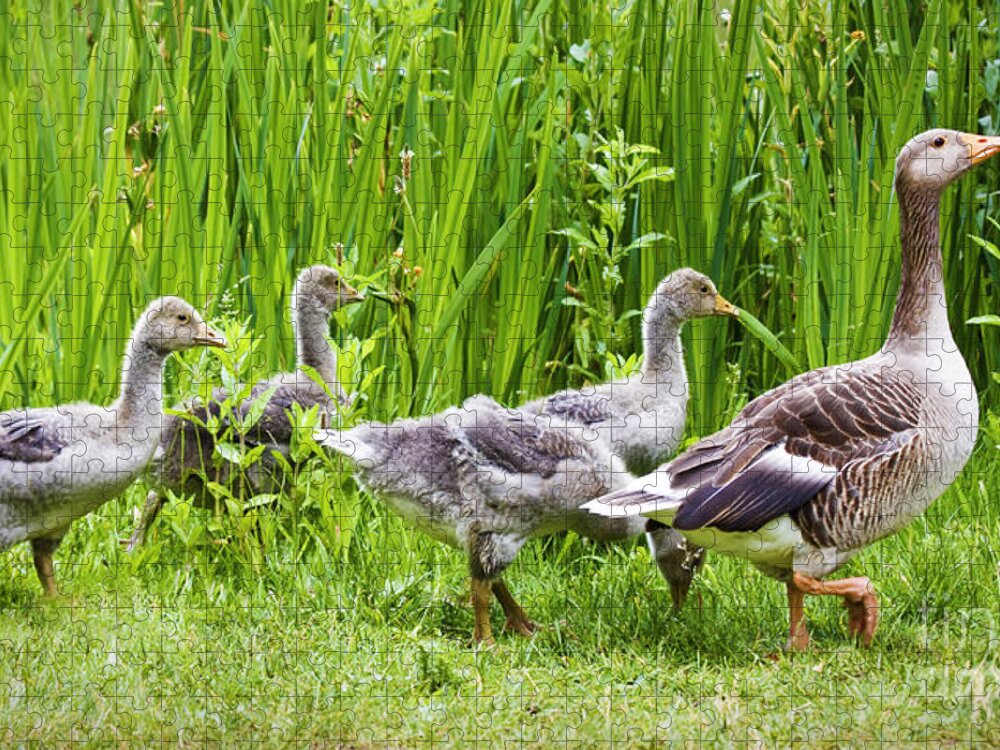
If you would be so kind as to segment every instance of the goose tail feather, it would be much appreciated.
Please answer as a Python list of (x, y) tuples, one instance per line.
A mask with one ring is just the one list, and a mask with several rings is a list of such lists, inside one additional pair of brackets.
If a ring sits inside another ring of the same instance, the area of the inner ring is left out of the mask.
[(355, 462), (375, 459), (375, 451), (368, 444), (361, 440), (349, 430), (344, 431), (333, 429), (319, 429), (314, 434), (314, 440), (325, 449), (338, 453)]
[(685, 493), (671, 486), (668, 475), (659, 472), (635, 480), (625, 487), (597, 498), (583, 505), (583, 509), (596, 515), (617, 518), (641, 515), (669, 525), (678, 511), (685, 497)]

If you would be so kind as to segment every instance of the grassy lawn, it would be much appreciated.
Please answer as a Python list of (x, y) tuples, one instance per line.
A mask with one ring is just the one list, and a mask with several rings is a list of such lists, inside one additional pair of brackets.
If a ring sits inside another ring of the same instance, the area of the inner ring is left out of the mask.
[[(786, 624), (783, 589), (741, 562), (713, 556), (683, 613), (672, 613), (668, 594), (643, 545), (606, 546), (558, 537), (527, 547), (507, 578), (530, 614), (545, 627), (530, 641), (505, 633), (492, 650), (477, 651), (469, 644), (472, 622), (461, 555), (408, 532), (399, 520), (367, 498), (357, 498), (355, 538), (340, 562), (320, 550), (297, 557), (295, 540), (277, 544), (258, 563), (242, 562), (215, 518), (174, 505), (138, 560), (119, 551), (139, 490), (74, 528), (57, 559), (65, 594), (55, 603), (42, 601), (25, 546), (2, 558), (4, 584), (0, 590), (0, 740), (4, 746), (71, 747), (367, 747), (551, 745), (661, 747), (989, 747), (1000, 741), (998, 637), (1000, 518), (994, 498), (1000, 479), (995, 431), (983, 435), (975, 461), (925, 518), (855, 560), (846, 572), (869, 574), (882, 597), (883, 619), (873, 650), (863, 651), (848, 643), (843, 610), (835, 601), (809, 601), (815, 648), (805, 656), (781, 654)], [(191, 544), (177, 535), (181, 522)]]

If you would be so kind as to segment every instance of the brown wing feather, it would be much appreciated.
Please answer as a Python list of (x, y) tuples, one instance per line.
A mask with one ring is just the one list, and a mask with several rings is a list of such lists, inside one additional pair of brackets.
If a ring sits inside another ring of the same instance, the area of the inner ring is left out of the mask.
[(836, 480), (797, 510), (793, 515), (805, 538), (815, 546), (857, 547), (881, 537), (892, 524), (887, 524), (885, 490), (872, 485), (871, 477), (887, 477), (882, 483), (903, 499), (901, 506), (905, 507), (906, 490), (927, 481), (928, 472), (920, 466), (920, 456), (927, 455), (923, 430), (915, 428), (898, 433), (878, 446), (873, 446), (865, 457), (848, 462), (838, 474)]
[[(696, 506), (710, 498), (716, 508), (725, 508), (726, 504), (754, 506), (753, 519), (744, 519), (739, 512), (731, 513), (729, 527), (736, 531), (744, 520), (759, 524), (764, 516), (760, 502), (747, 501), (755, 493), (772, 496), (782, 477), (770, 481), (760, 476), (757, 483), (742, 482), (730, 492), (726, 489), (769, 450), (781, 444), (788, 454), (812, 459), (839, 471), (849, 463), (884, 453), (896, 436), (917, 426), (923, 394), (917, 386), (887, 370), (855, 363), (849, 366), (834, 366), (804, 374), (771, 391), (747, 405), (730, 426), (694, 445), (666, 467), (674, 489), (699, 489), (688, 498), (679, 516), (699, 518)], [(785, 501), (775, 504), (773, 517), (795, 510)], [(809, 501), (812, 496), (805, 492), (794, 499), (795, 508)]]
[(888, 371), (854, 366), (835, 366), (812, 371), (787, 382), (749, 403), (730, 426), (696, 444), (675, 459), (668, 467), (674, 486), (695, 486), (695, 480), (707, 478), (706, 470), (716, 486), (723, 484), (745, 469), (767, 448), (783, 441), (789, 453), (810, 458), (839, 469), (849, 461), (879, 450), (886, 440), (917, 425), (923, 394), (920, 388)]

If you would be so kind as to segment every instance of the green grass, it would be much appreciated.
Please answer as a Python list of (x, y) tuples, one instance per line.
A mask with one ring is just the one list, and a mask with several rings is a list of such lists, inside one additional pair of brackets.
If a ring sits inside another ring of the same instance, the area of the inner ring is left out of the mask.
[[(726, 421), (745, 400), (791, 375), (789, 351), (805, 367), (871, 354), (887, 331), (898, 277), (898, 214), (891, 188), (893, 159), (907, 138), (931, 125), (1000, 133), (1000, 29), (991, 0), (932, 0), (924, 5), (862, 0), (736, 3), (726, 19), (715, 3), (438, 0), (338, 4), (281, 0), (60, 2), (0, 3), (0, 408), (113, 397), (125, 338), (138, 311), (156, 294), (177, 293), (200, 305), (238, 346), (228, 354), (190, 353), (167, 365), (167, 391), (177, 402), (214, 386), (224, 368), (249, 381), (289, 365), (294, 355), (285, 306), (297, 269), (312, 261), (339, 264), (356, 282), (393, 291), (399, 304), (367, 303), (335, 316), (345, 381), (360, 396), (349, 420), (429, 413), (481, 391), (511, 403), (635, 367), (644, 299), (667, 271), (688, 264), (710, 273), (724, 295), (754, 316), (749, 329), (719, 320), (696, 322), (684, 334), (692, 389), (690, 435), (702, 435)], [(993, 415), (970, 467), (928, 515), (848, 566), (873, 577), (886, 605), (882, 628), (870, 653), (850, 647), (836, 602), (809, 602), (817, 649), (808, 655), (768, 660), (784, 640), (786, 616), (781, 588), (738, 562), (714, 557), (696, 585), (704, 603), (676, 615), (643, 546), (599, 547), (568, 536), (530, 545), (511, 571), (511, 587), (545, 629), (529, 642), (503, 636), (495, 651), (474, 652), (461, 556), (414, 534), (327, 464), (303, 474), (295, 492), (246, 513), (215, 516), (173, 503), (138, 556), (120, 551), (144, 492), (139, 486), (76, 525), (56, 558), (64, 599), (42, 603), (24, 544), (0, 558), (0, 745), (46, 747), (398, 746), (527, 743), (774, 747), (985, 746), (997, 743), (998, 510), (1000, 430)], [(951, 321), (988, 415), (1000, 410), (1000, 326), (964, 323), (995, 318), (1000, 271), (997, 163), (980, 167), (945, 195), (942, 231)]]
[(275, 544), (256, 565), (241, 559), (209, 514), (172, 505), (141, 558), (128, 557), (117, 542), (129, 534), (138, 490), (75, 526), (59, 554), (58, 573), (66, 592), (55, 604), (42, 601), (24, 545), (3, 558), (0, 594), (0, 744), (60, 747), (234, 747), (238, 746), (373, 747), (463, 746), (571, 742), (579, 746), (723, 747), (739, 742), (771, 747), (985, 747), (996, 740), (997, 713), (1000, 516), (990, 490), (1000, 482), (996, 453), (1000, 432), (995, 425), (960, 481), (920, 521), (854, 560), (846, 572), (870, 575), (881, 596), (884, 618), (873, 649), (866, 652), (848, 644), (844, 609), (831, 599), (806, 603), (815, 642), (811, 653), (767, 658), (783, 645), (787, 620), (782, 587), (735, 560), (712, 557), (685, 611), (673, 614), (668, 593), (642, 545), (607, 546), (559, 538), (528, 545), (508, 575), (513, 591), (543, 628), (531, 641), (504, 633), (493, 650), (474, 651), (463, 556), (408, 531), (397, 518), (364, 497), (351, 502), (359, 528), (348, 556), (335, 562), (315, 553), (299, 560), (294, 539)]

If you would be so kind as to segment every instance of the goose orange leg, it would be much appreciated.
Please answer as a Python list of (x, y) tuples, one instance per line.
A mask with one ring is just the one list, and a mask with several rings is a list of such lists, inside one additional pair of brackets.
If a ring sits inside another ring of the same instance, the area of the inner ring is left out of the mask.
[(810, 643), (810, 638), (804, 617), (804, 592), (791, 581), (787, 585), (787, 591), (790, 622), (789, 636), (786, 647), (787, 651), (805, 651)]
[(530, 637), (538, 627), (527, 616), (525, 612), (512, 595), (502, 579), (497, 579), (492, 584), (493, 592), (500, 603), (506, 616), (506, 628), (523, 636)]
[[(879, 603), (870, 581), (867, 577), (858, 577), (827, 581), (823, 581), (795, 572), (789, 585), (789, 604), (793, 623), (795, 617), (791, 591), (793, 587), (804, 594), (840, 596), (849, 612), (849, 628), (851, 635), (866, 647), (870, 646), (878, 626), (879, 614)], [(804, 621), (800, 626), (805, 633)], [(799, 620), (802, 620), (800, 608)]]

